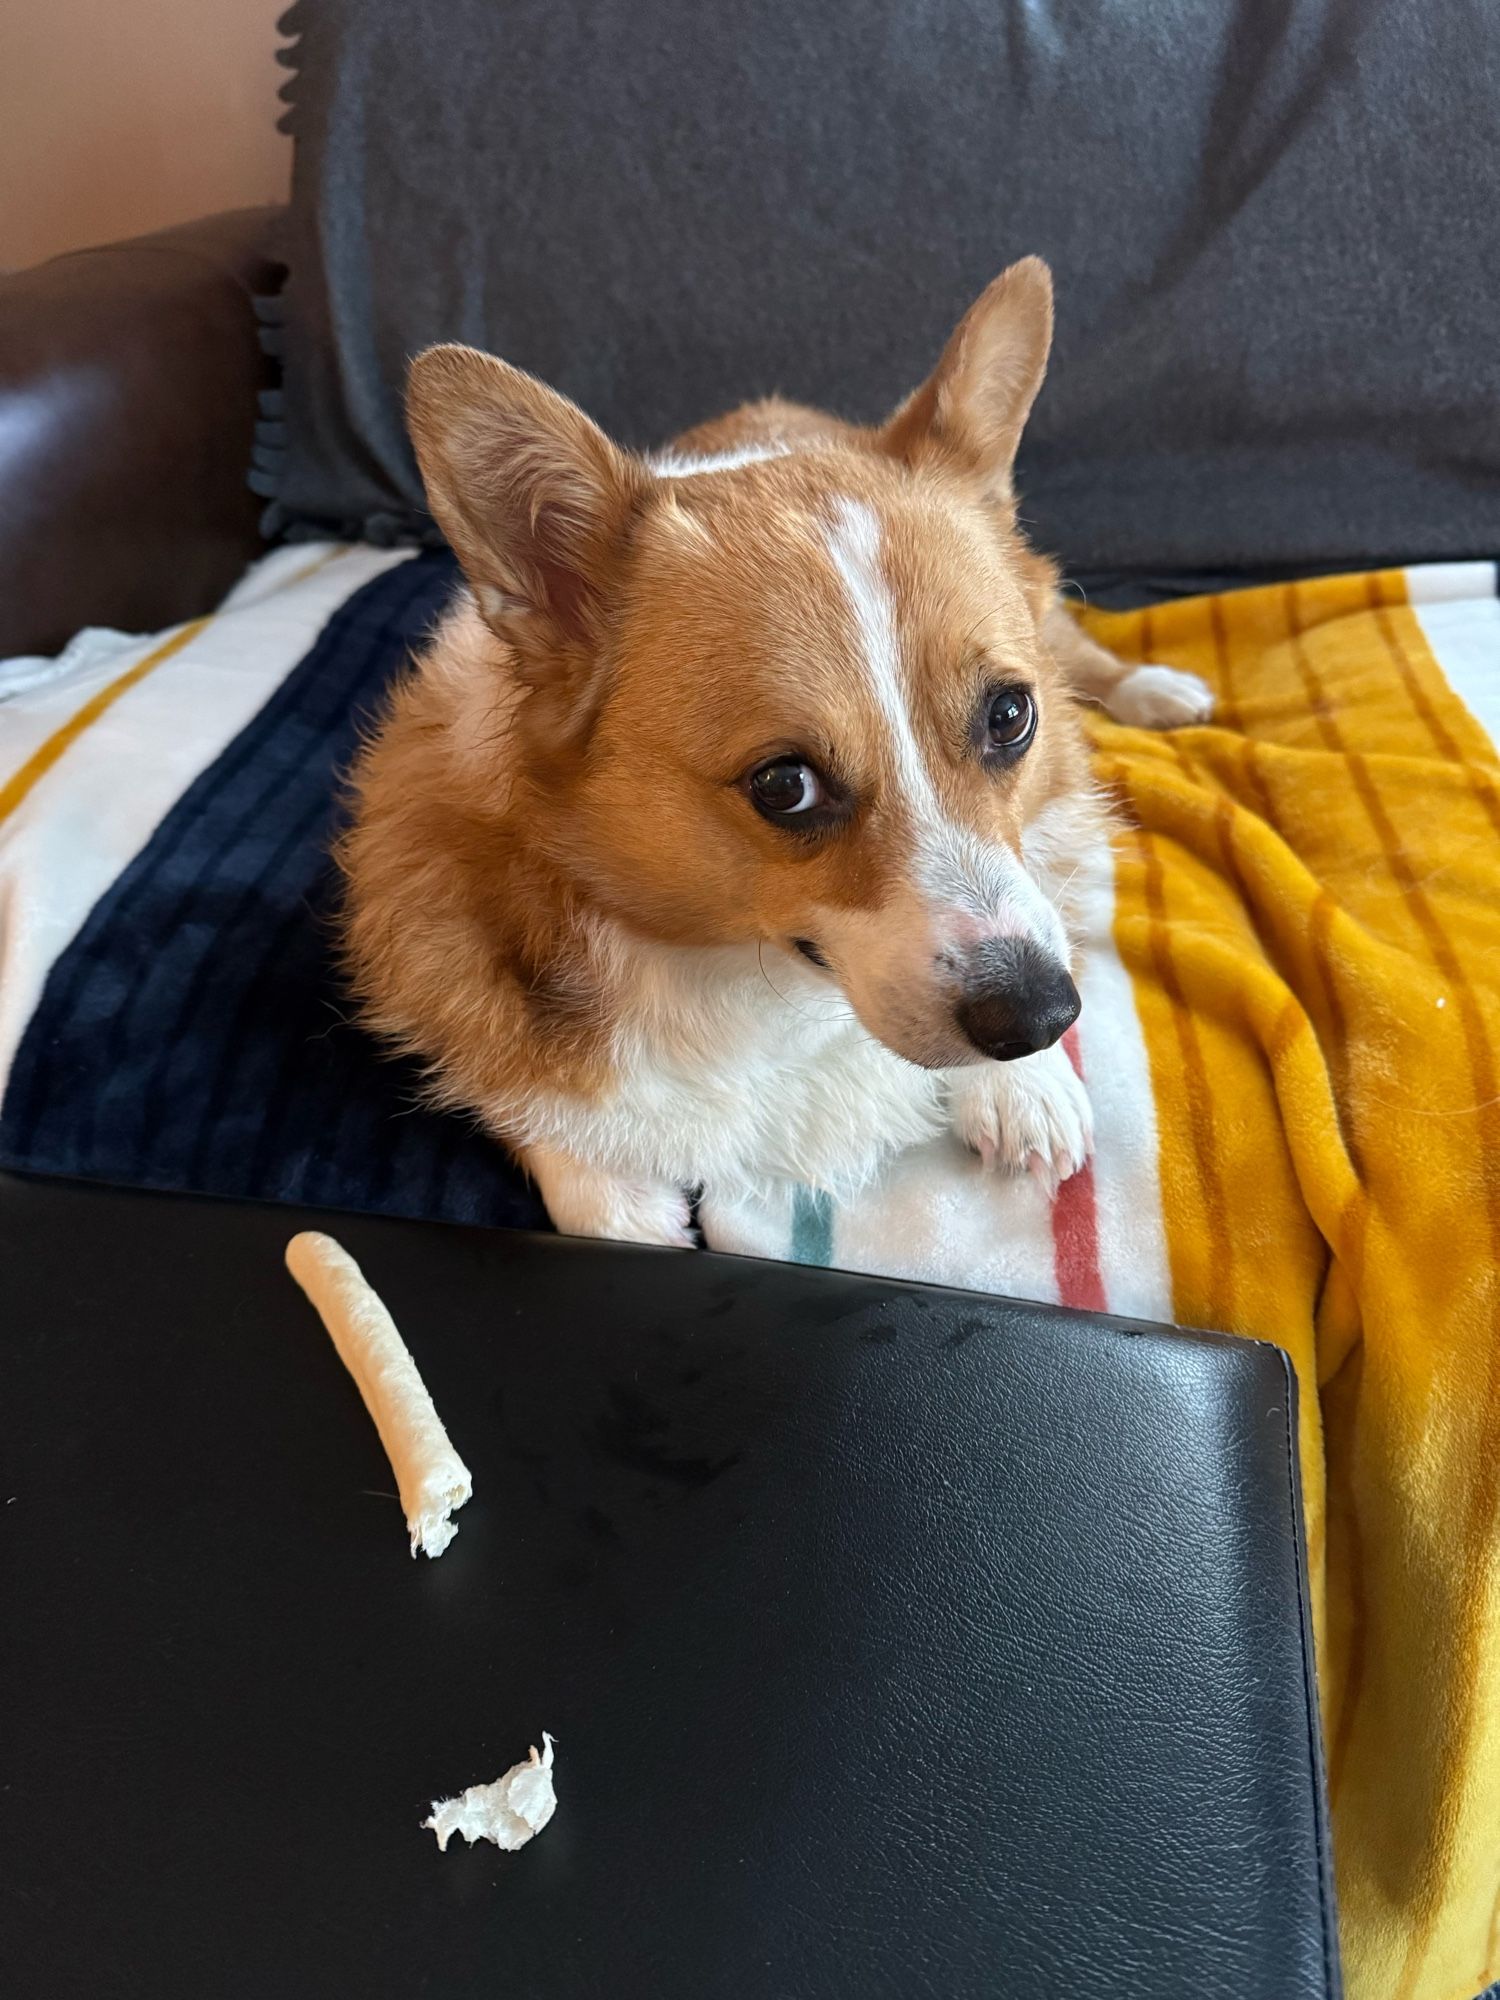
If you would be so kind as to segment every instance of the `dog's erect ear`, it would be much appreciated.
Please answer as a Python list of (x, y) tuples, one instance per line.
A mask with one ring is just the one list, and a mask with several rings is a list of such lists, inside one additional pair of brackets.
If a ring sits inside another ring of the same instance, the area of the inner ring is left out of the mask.
[(1052, 333), (1053, 297), (1050, 269), (1042, 260), (1031, 256), (1008, 267), (972, 305), (952, 335), (932, 376), (901, 405), (882, 431), (883, 448), (910, 464), (942, 462), (978, 477), (987, 497), (1003, 505), (1013, 501), (1012, 470), (1021, 435), (1045, 374)]
[(522, 676), (538, 684), (577, 673), (601, 636), (609, 594), (619, 575), (629, 522), (649, 479), (644, 467), (615, 446), (576, 405), (518, 369), (474, 349), (448, 344), (418, 355), (410, 370), (406, 413), (432, 514), (460, 560), (487, 624), (514, 649)]

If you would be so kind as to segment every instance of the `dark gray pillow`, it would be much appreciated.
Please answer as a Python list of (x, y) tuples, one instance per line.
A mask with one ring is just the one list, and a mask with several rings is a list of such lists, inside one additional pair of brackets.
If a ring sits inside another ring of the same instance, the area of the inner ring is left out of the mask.
[(1496, 254), (1500, 7), (1488, 0), (655, 0), (301, 0), (285, 18), (296, 163), (285, 295), (267, 314), (284, 362), (284, 395), (267, 410), (254, 482), (273, 500), (268, 526), (332, 524), (382, 538), (423, 532), (421, 489), (400, 413), (407, 358), (439, 338), (483, 345), (563, 388), (624, 442), (650, 444), (740, 399), (774, 390), (874, 419), (926, 374), (961, 309), (1010, 258), (1039, 251), (1058, 275), (1059, 327), (1053, 366), (1022, 455), (1023, 509), (1037, 540), (1076, 570), (1246, 569), (1491, 553), (1500, 545), (1500, 260)]

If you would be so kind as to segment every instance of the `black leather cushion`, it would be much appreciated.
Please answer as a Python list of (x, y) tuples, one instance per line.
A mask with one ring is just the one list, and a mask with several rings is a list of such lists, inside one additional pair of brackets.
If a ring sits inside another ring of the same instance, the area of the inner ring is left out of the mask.
[[(780, 1266), (369, 1219), (335, 1224), (403, 1325), (476, 1486), (453, 1547), (436, 1563), (409, 1558), (387, 1466), (349, 1378), (279, 1261), (294, 1213), (0, 1180), (4, 1787), (0, 1959), (13, 1994), (233, 2000), (513, 1996), (542, 2000), (874, 2000), (874, 1996), (1295, 2000), (1337, 1989), (1295, 1475), (1292, 1373), (1274, 1348)], [(558, 1738), (558, 1817), (522, 1854), (436, 1847), (418, 1825), (432, 1799), (497, 1776), (547, 1729)]]
[(375, 535), (414, 528), (422, 498), (399, 407), (407, 358), (437, 338), (475, 341), (554, 381), (630, 442), (653, 443), (748, 396), (776, 389), (865, 419), (881, 416), (927, 372), (962, 308), (1009, 259), (1040, 251), (1058, 271), (1057, 358), (1022, 455), (1023, 510), (1036, 535), (1076, 572), (1323, 566), (1492, 553), (1500, 541), (1500, 266), (1494, 255), (1494, 107), (1500, 92), (1500, 11), (1488, 0), (1329, 0), (1298, 6), (1253, 0), (736, 0), (424, 0), (299, 0), (289, 14), (296, 165), (285, 311), (285, 406), (270, 419), (258, 479), (286, 516), (362, 523)]

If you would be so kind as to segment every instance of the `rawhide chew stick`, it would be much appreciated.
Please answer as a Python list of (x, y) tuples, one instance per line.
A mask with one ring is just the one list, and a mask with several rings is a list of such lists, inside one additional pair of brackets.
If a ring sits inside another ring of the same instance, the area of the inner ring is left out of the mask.
[(285, 1264), (319, 1314), (374, 1421), (394, 1473), (410, 1533), (413, 1558), (419, 1547), (432, 1559), (443, 1553), (457, 1531), (449, 1516), (472, 1496), (471, 1475), (453, 1448), (412, 1357), (384, 1305), (347, 1252), (331, 1236), (305, 1231), (288, 1242)]

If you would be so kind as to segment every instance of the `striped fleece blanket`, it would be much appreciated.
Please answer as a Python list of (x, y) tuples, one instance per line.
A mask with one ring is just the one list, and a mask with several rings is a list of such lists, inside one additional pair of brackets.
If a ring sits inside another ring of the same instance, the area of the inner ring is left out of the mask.
[[(1098, 1109), (1098, 1159), (1049, 1205), (1033, 1182), (998, 1182), (944, 1141), (904, 1159), (882, 1185), (844, 1207), (795, 1189), (762, 1204), (704, 1208), (705, 1237), (717, 1247), (899, 1274), (1268, 1336), (1291, 1350), (1302, 1382), (1302, 1450), (1349, 1990), (1354, 2000), (1467, 2000), (1500, 1974), (1500, 772), (1500, 613), (1493, 565), (1465, 564), (1251, 590), (1087, 621), (1117, 652), (1191, 668), (1219, 690), (1216, 725), (1160, 738), (1093, 721), (1099, 774), (1120, 800), (1125, 830), (1088, 887), (1091, 945), (1072, 1050)], [(262, 561), (215, 617), (145, 641), (87, 633), (57, 661), (0, 662), (0, 1162), (15, 1168), (473, 1222), (538, 1224), (537, 1202), (500, 1153), (460, 1121), (423, 1108), (410, 1070), (376, 1057), (348, 1022), (327, 947), (335, 779), (361, 720), (453, 589), (446, 558), (304, 545)]]

